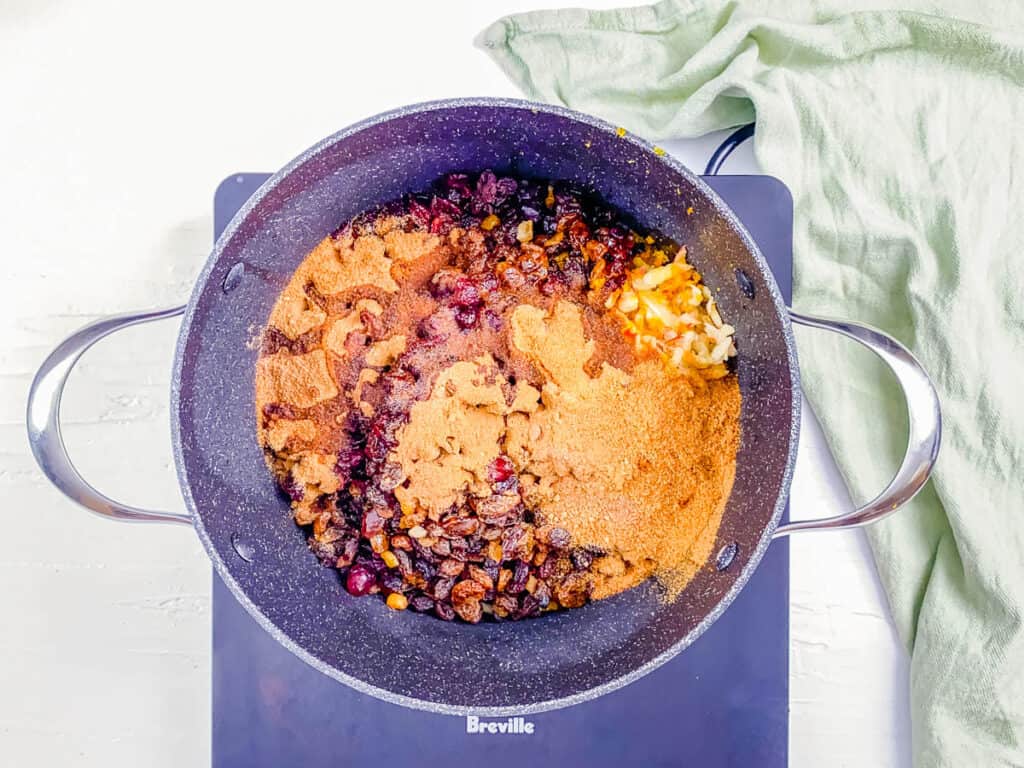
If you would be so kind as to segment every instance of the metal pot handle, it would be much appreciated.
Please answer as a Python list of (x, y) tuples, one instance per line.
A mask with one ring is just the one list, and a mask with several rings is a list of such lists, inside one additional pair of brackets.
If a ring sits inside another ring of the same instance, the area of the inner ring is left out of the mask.
[(911, 352), (893, 337), (864, 324), (817, 317), (789, 310), (791, 320), (800, 325), (832, 331), (858, 341), (880, 357), (895, 375), (905, 397), (909, 418), (908, 442), (904, 458), (893, 479), (877, 497), (851, 512), (823, 519), (791, 522), (776, 529), (773, 539), (796, 532), (849, 528), (866, 525), (887, 516), (912, 499), (926, 483), (936, 462), (941, 440), (941, 411), (937, 393), (927, 373)]
[(85, 481), (70, 459), (62, 438), (60, 424), (60, 406), (66, 379), (83, 353), (99, 340), (119, 330), (138, 324), (180, 315), (186, 307), (178, 306), (167, 309), (123, 314), (101, 319), (82, 328), (70, 336), (54, 349), (44, 361), (35, 376), (28, 396), (27, 421), (29, 443), (36, 461), (49, 480), (68, 497), (92, 512), (109, 519), (137, 522), (170, 522), (191, 525), (192, 521), (187, 513), (146, 510), (120, 503), (106, 496)]

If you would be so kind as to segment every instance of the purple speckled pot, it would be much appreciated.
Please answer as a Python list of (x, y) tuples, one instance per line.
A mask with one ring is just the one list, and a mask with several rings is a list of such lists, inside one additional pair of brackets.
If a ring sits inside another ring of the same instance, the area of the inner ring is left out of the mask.
[[(238, 214), (217, 243), (188, 305), (177, 348), (171, 415), (177, 465), (183, 492), (196, 528), (220, 576), (257, 621), (289, 649), (326, 674), (373, 695), (405, 705), (447, 712), (494, 714), (536, 712), (595, 697), (638, 678), (685, 648), (722, 613), (758, 564), (783, 511), (796, 451), (799, 405), (795, 350), (783, 301), (756, 246), (721, 200), (690, 171), (644, 142), (596, 119), (556, 108), (511, 100), (469, 99), (414, 106), (372, 118), (332, 136), (307, 151), (268, 181)], [(735, 485), (722, 522), (717, 549), (735, 543), (736, 555), (726, 568), (706, 567), (675, 603), (664, 605), (650, 584), (584, 607), (518, 623), (446, 624), (430, 616), (389, 611), (380, 600), (350, 598), (334, 571), (318, 567), (263, 461), (254, 426), (254, 340), (276, 298), (305, 254), (327, 233), (358, 212), (427, 186), (446, 171), (487, 169), (528, 176), (569, 179), (594, 187), (611, 203), (688, 246), (690, 257), (717, 297), (722, 313), (737, 327), (739, 380), (743, 395), (742, 434)], [(753, 288), (738, 284), (737, 269), (748, 275)]]

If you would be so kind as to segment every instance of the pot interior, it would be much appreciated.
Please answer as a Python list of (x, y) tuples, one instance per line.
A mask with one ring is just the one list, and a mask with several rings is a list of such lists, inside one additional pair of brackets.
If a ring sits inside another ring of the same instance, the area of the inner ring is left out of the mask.
[[(408, 705), (449, 712), (522, 713), (571, 704), (629, 682), (685, 647), (719, 614), (758, 562), (784, 504), (795, 447), (795, 362), (781, 298), (755, 246), (722, 203), (688, 171), (604, 123), (562, 110), (516, 101), (469, 100), (414, 107), (367, 121), (314, 147), (267, 183), (240, 213), (217, 244), (193, 294), (179, 340), (172, 413), (176, 455), (183, 492), (216, 569), (251, 613), (282, 642), (322, 671), (371, 694)], [(655, 227), (688, 247), (689, 257), (715, 295), (723, 315), (737, 328), (738, 372), (743, 399), (736, 481), (720, 527), (716, 549), (735, 543), (737, 555), (724, 571), (708, 565), (673, 604), (663, 604), (652, 584), (576, 609), (521, 622), (462, 624), (385, 608), (383, 601), (350, 598), (334, 570), (319, 568), (264, 462), (254, 430), (254, 369), (258, 335), (279, 293), (302, 258), (326, 234), (356, 213), (428, 186), (445, 172), (489, 169), (523, 176), (568, 179), (590, 186), (645, 227)], [(743, 291), (735, 272), (741, 269), (754, 286), (753, 298)]]

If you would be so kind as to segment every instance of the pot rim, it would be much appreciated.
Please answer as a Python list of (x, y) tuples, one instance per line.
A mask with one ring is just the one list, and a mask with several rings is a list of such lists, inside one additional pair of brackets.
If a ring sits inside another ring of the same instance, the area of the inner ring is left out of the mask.
[(604, 120), (568, 108), (520, 99), (484, 97), (465, 97), (429, 101), (400, 107), (366, 118), (327, 137), (302, 152), (268, 179), (242, 206), (219, 237), (195, 283), (183, 316), (176, 345), (172, 371), (170, 411), (173, 453), (179, 485), (196, 532), (216, 572), (253, 619), (279, 643), (316, 670), (367, 695), (392, 703), (439, 714), (493, 717), (534, 714), (570, 706), (602, 696), (641, 678), (686, 649), (727, 609), (755, 571), (770, 544), (788, 500), (798, 446), (802, 398), (797, 353), (788, 311), (776, 282), (760, 249), (728, 205), (696, 174), (666, 152), (656, 152), (653, 144), (629, 132), (619, 136), (691, 182), (733, 228), (755, 260), (782, 326), (791, 383), (789, 449), (772, 517), (733, 584), (717, 603), (686, 635), (650, 661), (608, 682), (568, 696), (519, 706), (482, 707), (453, 705), (397, 694), (348, 675), (312, 654), (275, 625), (243, 591), (214, 546), (193, 498), (185, 464), (179, 415), (184, 353), (200, 295), (229, 242), (235, 237), (245, 220), (272, 190), (303, 165), (333, 145), (364, 130), (406, 115), (469, 107), (500, 108), (542, 112), (578, 122), (615, 136), (621, 130)]

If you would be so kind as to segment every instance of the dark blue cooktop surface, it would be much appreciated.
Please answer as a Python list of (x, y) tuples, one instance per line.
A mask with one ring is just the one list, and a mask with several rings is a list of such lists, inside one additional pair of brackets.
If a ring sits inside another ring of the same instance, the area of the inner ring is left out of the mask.
[[(275, 642), (245, 612), (215, 575), (213, 587), (213, 699), (212, 764), (214, 768), (296, 768), (482, 766), (488, 768), (641, 766), (645, 768), (745, 766), (780, 768), (788, 764), (789, 555), (787, 539), (774, 542), (752, 579), (724, 615), (686, 651), (637, 682), (598, 699), (568, 708), (524, 717), (523, 722), (533, 724), (533, 733), (469, 733), (467, 718), (431, 714), (390, 704), (357, 692), (315, 671)], [(761, 176), (718, 176), (705, 179), (730, 205), (758, 243), (774, 273), (787, 303), (792, 295), (792, 202), (788, 191), (777, 179)], [(218, 237), (243, 202), (269, 177), (265, 174), (239, 174), (224, 180), (215, 196), (215, 227)]]

